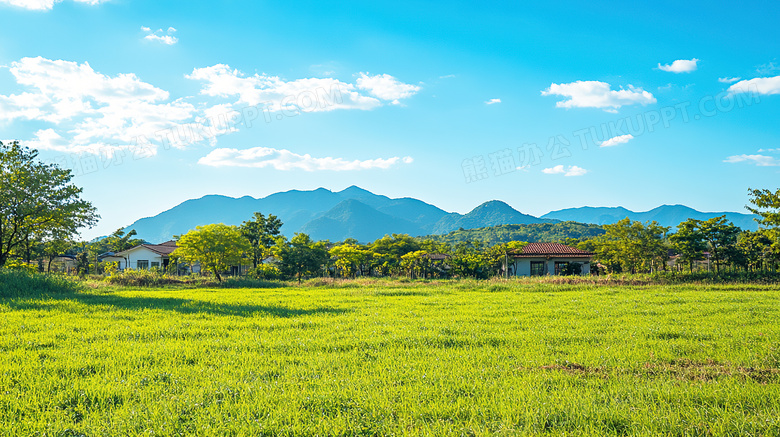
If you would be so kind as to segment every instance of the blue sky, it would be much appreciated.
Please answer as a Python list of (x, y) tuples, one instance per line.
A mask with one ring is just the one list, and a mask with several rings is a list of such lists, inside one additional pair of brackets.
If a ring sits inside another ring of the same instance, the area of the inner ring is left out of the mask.
[(17, 139), (40, 150), (43, 159), (75, 169), (77, 182), (103, 218), (97, 227), (82, 233), (88, 238), (104, 234), (187, 200), (209, 194), (262, 197), (278, 191), (324, 187), (336, 191), (354, 185), (393, 197), (414, 197), (463, 214), (486, 200), (501, 199), (524, 213), (540, 215), (552, 210), (582, 206), (623, 206), (640, 212), (664, 204), (684, 204), (702, 211), (744, 211), (748, 188), (777, 188), (780, 175), (780, 6), (775, 2), (745, 2), (736, 7), (724, 2), (656, 2), (631, 6), (609, 2), (547, 2), (541, 4), (450, 2), (202, 2), (111, 0), (0, 0), (0, 140)]

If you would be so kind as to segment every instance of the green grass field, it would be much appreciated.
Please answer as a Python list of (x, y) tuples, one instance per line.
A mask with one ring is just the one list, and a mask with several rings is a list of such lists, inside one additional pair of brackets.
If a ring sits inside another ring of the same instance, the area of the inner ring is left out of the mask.
[(396, 284), (348, 283), (341, 287), (318, 286), (263, 289), (136, 289), (71, 292), (51, 297), (0, 298), (0, 434), (12, 436), (229, 435), (780, 435), (780, 286), (622, 286), (565, 285), (520, 280), (516, 282), (455, 282)]

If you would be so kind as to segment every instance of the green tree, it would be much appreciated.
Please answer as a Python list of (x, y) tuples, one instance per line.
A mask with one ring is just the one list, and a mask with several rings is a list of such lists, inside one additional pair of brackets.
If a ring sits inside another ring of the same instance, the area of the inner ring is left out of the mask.
[(213, 273), (218, 281), (222, 280), (220, 273), (235, 265), (239, 265), (244, 261), (244, 257), (250, 249), (248, 241), (243, 237), (238, 227), (221, 224), (212, 224), (204, 226), (199, 226), (185, 234), (177, 237), (177, 248), (171, 255), (188, 263), (200, 263), (202, 271), (209, 271)]
[(452, 273), (460, 277), (471, 277), (479, 279), (486, 279), (490, 276), (491, 263), (484, 251), (483, 242), (478, 241), (462, 241), (456, 244), (452, 251), (452, 256), (449, 261), (452, 267)]
[(273, 251), (278, 260), (279, 269), (288, 277), (296, 278), (300, 284), (303, 277), (313, 276), (321, 272), (323, 267), (328, 261), (327, 242), (315, 242), (306, 234), (297, 232), (289, 242), (283, 237), (279, 237)]
[(52, 263), (57, 256), (62, 255), (71, 247), (73, 243), (65, 238), (53, 238), (43, 242), (42, 247), (42, 252), (47, 261), (47, 265), (46, 269), (47, 273), (51, 273), (51, 267)]
[(275, 240), (280, 234), (280, 230), (283, 224), (275, 215), (269, 214), (266, 218), (261, 212), (255, 212), (252, 219), (243, 222), (240, 226), (241, 233), (250, 243), (250, 252), (254, 269), (269, 255), (271, 247), (275, 244)]
[(369, 275), (372, 266), (373, 252), (368, 248), (352, 243), (346, 243), (332, 247), (328, 253), (335, 258), (334, 263), (337, 270), (341, 272), (343, 276), (355, 277), (359, 271), (364, 276), (368, 271)]
[(99, 218), (94, 207), (88, 202), (80, 198), (82, 189), (71, 183), (73, 176), (70, 170), (60, 168), (54, 164), (45, 164), (38, 161), (38, 152), (21, 146), (17, 141), (6, 145), (0, 142), (0, 268), (4, 265), (13, 254), (26, 251), (31, 242), (74, 235), (78, 229), (87, 226), (93, 226)]
[(137, 232), (133, 229), (126, 233), (120, 228), (115, 231), (109, 236), (104, 239), (105, 247), (107, 250), (99, 252), (103, 253), (107, 251), (120, 252), (134, 247), (144, 243), (144, 240), (136, 238)]
[(767, 229), (761, 229), (755, 232), (749, 231), (744, 231), (740, 233), (737, 239), (736, 248), (739, 254), (739, 258), (738, 263), (747, 271), (759, 270), (770, 264), (774, 261), (774, 255), (772, 245), (772, 240)]
[(729, 258), (729, 255), (734, 251), (738, 236), (741, 230), (730, 222), (727, 222), (726, 216), (724, 215), (719, 217), (715, 217), (705, 221), (700, 221), (699, 228), (704, 240), (707, 244), (710, 254), (710, 259), (714, 261), (716, 266), (716, 272), (720, 274), (720, 265)]
[(593, 239), (593, 244), (598, 260), (609, 267), (610, 271), (623, 271), (633, 273), (640, 271), (649, 271), (660, 266), (664, 266), (667, 258), (667, 252), (664, 240), (669, 228), (658, 225), (655, 221), (644, 223), (626, 218), (614, 224), (604, 225), (605, 234)]
[(669, 236), (669, 239), (673, 248), (679, 256), (680, 263), (688, 263), (690, 271), (693, 272), (693, 265), (694, 261), (703, 259), (703, 252), (708, 248), (704, 240), (704, 236), (699, 229), (701, 222), (695, 219), (689, 219), (677, 225), (677, 232)]
[(749, 189), (750, 202), (755, 207), (745, 206), (749, 211), (760, 216), (757, 220), (760, 224), (768, 228), (776, 228), (780, 227), (780, 189), (774, 192), (767, 189)]
[(404, 234), (392, 234), (392, 236), (386, 236), (373, 242), (370, 246), (371, 251), (375, 254), (374, 256), (377, 266), (383, 275), (394, 274), (400, 274), (403, 269), (401, 265), (401, 257), (406, 254), (414, 251), (421, 250), (420, 242), (414, 238)]

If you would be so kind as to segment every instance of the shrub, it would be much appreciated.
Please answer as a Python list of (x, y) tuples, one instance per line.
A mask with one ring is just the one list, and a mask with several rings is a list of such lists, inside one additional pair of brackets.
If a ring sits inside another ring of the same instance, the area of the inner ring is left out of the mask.
[(276, 267), (272, 265), (260, 264), (257, 268), (251, 269), (247, 274), (248, 277), (253, 279), (270, 280), (279, 280), (283, 279), (283, 275), (281, 271)]
[(106, 277), (106, 280), (109, 284), (123, 286), (150, 287), (174, 284), (183, 284), (186, 282), (176, 277), (170, 276), (163, 274), (158, 271), (146, 270), (124, 270), (126, 271)]

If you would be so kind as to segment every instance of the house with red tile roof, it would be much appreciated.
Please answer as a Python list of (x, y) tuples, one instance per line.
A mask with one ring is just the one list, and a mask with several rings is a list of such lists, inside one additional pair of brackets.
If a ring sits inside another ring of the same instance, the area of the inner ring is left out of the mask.
[(518, 251), (507, 254), (509, 274), (519, 276), (536, 276), (570, 274), (578, 272), (582, 275), (590, 274), (590, 266), (594, 253), (585, 251), (557, 243), (530, 243)]

